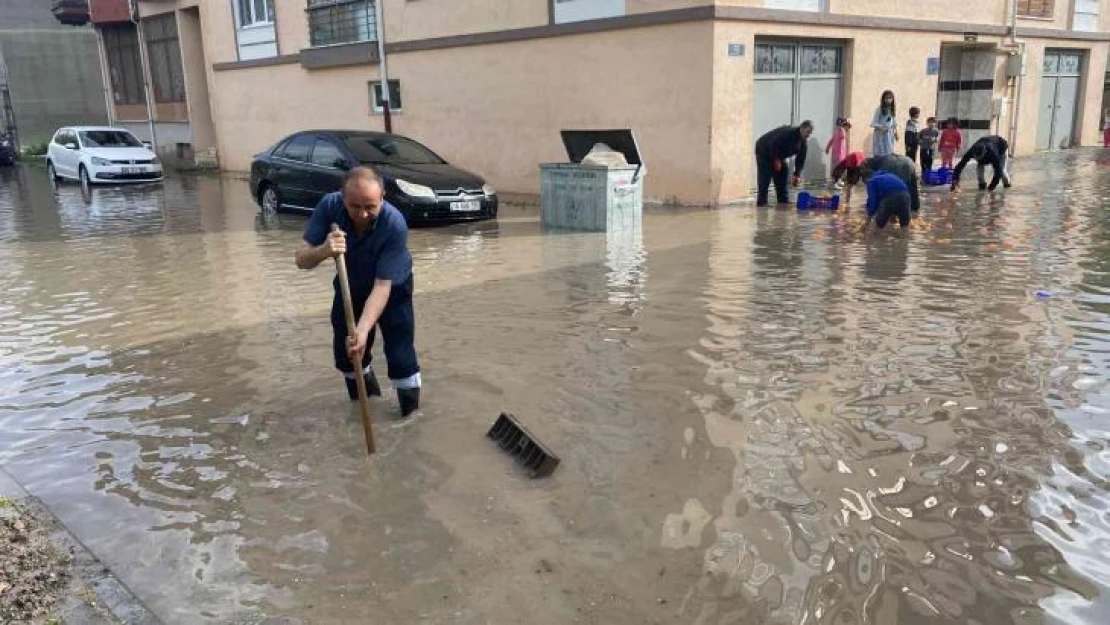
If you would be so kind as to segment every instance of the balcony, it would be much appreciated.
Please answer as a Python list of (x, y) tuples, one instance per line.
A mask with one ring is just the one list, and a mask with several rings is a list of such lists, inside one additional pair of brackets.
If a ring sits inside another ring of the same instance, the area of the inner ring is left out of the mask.
[(95, 24), (117, 23), (130, 21), (131, 17), (129, 4), (128, 0), (89, 0), (90, 17), (92, 22)]
[(51, 4), (51, 11), (55, 18), (62, 24), (74, 26), (85, 26), (90, 22), (89, 8), (87, 0), (53, 0)]

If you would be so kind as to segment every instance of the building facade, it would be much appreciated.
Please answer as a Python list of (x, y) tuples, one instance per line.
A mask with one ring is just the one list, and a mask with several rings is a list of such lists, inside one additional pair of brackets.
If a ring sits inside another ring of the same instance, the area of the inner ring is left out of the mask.
[[(101, 52), (106, 61), (111, 97), (110, 115), (113, 124), (127, 128), (143, 140), (152, 142), (163, 159), (181, 165), (216, 164), (217, 146), (210, 106), (208, 67), (201, 32), (201, 6), (208, 7), (208, 2), (196, 2), (181, 7), (165, 2), (138, 3), (134, 0), (88, 0), (90, 19), (100, 34)], [(142, 4), (154, 4), (149, 11)]]
[(21, 146), (26, 147), (47, 141), (58, 126), (73, 124), (97, 124), (106, 122), (106, 109), (101, 66), (97, 52), (96, 34), (91, 28), (62, 23), (52, 11), (52, 3), (39, 0), (0, 0), (0, 132), (10, 132)]
[[(174, 24), (178, 53), (149, 63), (161, 120), (187, 123), (193, 146), (217, 147), (222, 168), (246, 171), (253, 155), (289, 132), (312, 127), (383, 129), (377, 38), (383, 32), (395, 131), (423, 141), (451, 161), (484, 174), (502, 191), (537, 194), (539, 163), (564, 161), (560, 129), (628, 127), (635, 131), (648, 169), (646, 195), (655, 200), (697, 204), (726, 203), (748, 197), (754, 181), (753, 146), (757, 135), (777, 125), (811, 119), (816, 125), (806, 177), (819, 179), (828, 168), (823, 148), (838, 115), (853, 118), (852, 148), (867, 150), (871, 139), (868, 125), (883, 89), (895, 91), (902, 123), (910, 106), (920, 106), (924, 116), (958, 117), (967, 144), (988, 132), (1009, 137), (1016, 154), (1100, 143), (1105, 68), (1110, 47), (1110, 17), (1097, 0), (939, 0), (929, 3), (844, 0), (381, 0), (384, 28), (377, 27), (374, 4), (367, 0), (140, 0), (137, 9), (148, 49)], [(158, 91), (159, 74), (180, 75)], [(119, 61), (105, 38), (110, 66)]]

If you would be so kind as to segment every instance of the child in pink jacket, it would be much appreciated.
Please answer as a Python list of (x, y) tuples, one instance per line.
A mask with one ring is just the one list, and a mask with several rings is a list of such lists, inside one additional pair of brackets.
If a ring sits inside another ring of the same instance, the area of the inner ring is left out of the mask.
[[(829, 141), (826, 146), (825, 153), (830, 156), (830, 167), (834, 168), (842, 162), (848, 153), (848, 132), (851, 128), (851, 120), (841, 117), (836, 120), (836, 127)], [(841, 188), (843, 183), (835, 182), (836, 188)]]

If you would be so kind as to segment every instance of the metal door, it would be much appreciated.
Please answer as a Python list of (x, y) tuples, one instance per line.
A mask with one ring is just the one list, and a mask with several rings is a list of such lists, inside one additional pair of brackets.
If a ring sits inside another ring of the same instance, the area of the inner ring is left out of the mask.
[(941, 128), (950, 117), (957, 119), (963, 136), (965, 149), (981, 137), (991, 134), (993, 117), (994, 78), (998, 59), (993, 49), (984, 49), (981, 45), (947, 44), (941, 48), (936, 115)]
[(753, 123), (754, 131), (753, 142), (768, 131), (786, 124), (798, 124), (807, 119), (814, 123), (814, 131), (809, 141), (807, 159), (802, 175), (809, 180), (822, 179), (828, 175), (829, 167), (824, 148), (832, 134), (841, 106), (841, 73), (843, 49), (840, 45), (821, 42), (775, 42), (757, 42), (755, 58), (754, 113)]
[(1067, 149), (1074, 145), (1075, 119), (1078, 101), (1079, 85), (1082, 66), (1082, 52), (1073, 50), (1046, 50), (1042, 74), (1043, 74), (1038, 119), (1037, 150)]

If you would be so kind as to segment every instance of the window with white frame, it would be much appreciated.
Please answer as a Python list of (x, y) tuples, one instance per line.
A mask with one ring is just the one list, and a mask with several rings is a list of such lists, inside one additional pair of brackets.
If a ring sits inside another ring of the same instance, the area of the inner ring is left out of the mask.
[[(392, 79), (387, 81), (389, 86), (390, 112), (400, 112), (402, 108), (401, 90), (399, 80)], [(371, 99), (372, 111), (379, 114), (384, 112), (385, 104), (380, 81), (370, 81), (371, 93)]]
[(1094, 32), (1099, 30), (1099, 0), (1075, 0), (1072, 27), (1076, 31)]
[(262, 24), (269, 24), (274, 22), (274, 10), (272, 0), (237, 0), (239, 23), (240, 27), (245, 27)]

